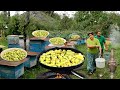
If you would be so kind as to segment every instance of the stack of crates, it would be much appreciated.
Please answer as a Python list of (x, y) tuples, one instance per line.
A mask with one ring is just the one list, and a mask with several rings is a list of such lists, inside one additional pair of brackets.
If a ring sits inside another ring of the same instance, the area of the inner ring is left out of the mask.
[[(34, 38), (35, 39), (32, 38), (29, 40), (29, 50), (28, 51), (32, 53), (34, 53), (34, 54), (31, 54), (26, 57), (30, 60), (26, 61), (24, 64), (25, 67), (30, 68), (36, 65), (37, 64), (37, 53), (39, 53), (45, 50), (45, 46), (47, 46), (49, 44), (49, 41), (48, 40), (40, 40), (40, 39)], [(35, 54), (36, 53), (36, 54)]]
[(29, 51), (34, 52), (39, 52), (39, 53), (45, 50), (45, 46), (49, 45), (49, 41), (47, 40), (34, 39), (30, 39), (29, 44)]
[(8, 48), (20, 48), (19, 41), (19, 36), (17, 35), (9, 35), (7, 36), (8, 44)]
[(24, 60), (19, 61), (15, 62), (11, 62), (4, 60), (0, 59), (0, 78), (11, 79), (16, 79), (23, 75), (24, 73), (24, 62), (28, 60), (26, 57)]
[(81, 45), (86, 43), (86, 39), (82, 38), (84, 39), (77, 40), (77, 45)]
[(24, 63), (24, 67), (29, 68), (30, 68), (36, 65), (37, 64), (37, 60), (36, 56), (28, 55), (27, 57), (29, 60), (25, 62)]
[(20, 48), (20, 45), (18, 44), (8, 44), (8, 48)]
[(85, 44), (85, 40), (84, 37), (81, 41), (81, 44)]
[(24, 64), (21, 64), (17, 66), (12, 66), (0, 65), (0, 78), (12, 79), (16, 79), (23, 75), (24, 73)]

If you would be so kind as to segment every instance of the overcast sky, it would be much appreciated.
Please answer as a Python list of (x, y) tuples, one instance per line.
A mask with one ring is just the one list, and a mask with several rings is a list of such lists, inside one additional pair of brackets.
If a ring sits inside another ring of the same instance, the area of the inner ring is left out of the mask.
[(55, 11), (55, 13), (58, 13), (60, 15), (66, 14), (67, 16), (72, 17), (73, 17), (73, 15), (77, 12), (75, 11)]
[[(62, 16), (64, 14), (65, 14), (70, 17), (74, 17), (72, 16), (74, 15), (76, 11), (55, 11), (53, 12), (57, 13)], [(16, 12), (17, 11), (11, 11), (11, 16), (13, 16)], [(111, 12), (119, 13), (120, 15), (120, 11), (113, 11)], [(21, 14), (25, 11), (19, 11), (20, 15)], [(107, 11), (110, 12), (112, 11)]]
[[(66, 14), (67, 16), (72, 17), (75, 13), (77, 11), (54, 11), (54, 12), (59, 14), (60, 15)], [(11, 16), (13, 16), (16, 12), (17, 11), (10, 11)], [(19, 11), (20, 15), (21, 14), (25, 11)]]
[[(66, 14), (67, 16), (69, 16), (69, 17), (73, 17), (74, 14), (75, 14), (76, 11), (54, 11), (55, 13), (57, 13), (62, 16), (63, 14)], [(26, 11), (18, 11), (16, 12), (16, 11), (10, 11), (10, 13), (12, 17), (16, 13), (19, 12), (19, 14), (21, 14)], [(120, 11), (114, 11), (115, 13), (119, 13), (120, 14)], [(111, 12), (111, 11), (108, 11), (108, 12)], [(113, 12), (113, 11), (112, 12)]]

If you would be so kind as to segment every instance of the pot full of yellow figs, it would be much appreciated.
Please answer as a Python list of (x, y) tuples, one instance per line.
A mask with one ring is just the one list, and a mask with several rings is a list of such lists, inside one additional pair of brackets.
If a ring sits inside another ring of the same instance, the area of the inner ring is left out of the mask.
[(56, 70), (60, 71), (63, 70), (61, 71), (66, 70), (70, 70), (70, 71), (79, 67), (83, 65), (85, 58), (85, 57), (82, 52), (76, 49), (70, 48), (58, 47), (54, 47), (56, 48), (52, 48), (44, 51), (39, 54), (37, 58), (39, 65), (40, 65), (48, 69), (52, 70)]

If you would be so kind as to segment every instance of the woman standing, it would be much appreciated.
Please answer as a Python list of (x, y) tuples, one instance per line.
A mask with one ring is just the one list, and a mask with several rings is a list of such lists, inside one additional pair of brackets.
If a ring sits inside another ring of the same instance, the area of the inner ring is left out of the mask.
[(101, 56), (101, 46), (99, 41), (96, 37), (95, 39), (93, 32), (90, 33), (88, 33), (89, 38), (86, 40), (87, 48), (87, 66), (88, 74), (93, 74), (96, 69), (95, 59), (98, 58), (99, 53)]

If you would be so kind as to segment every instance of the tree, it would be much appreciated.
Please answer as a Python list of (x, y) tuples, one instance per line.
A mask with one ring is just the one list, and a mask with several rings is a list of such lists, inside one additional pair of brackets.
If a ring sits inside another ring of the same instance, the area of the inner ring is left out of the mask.
[(19, 14), (15, 14), (17, 15), (11, 17), (8, 25), (9, 29), (8, 27), (8, 34), (13, 34), (18, 35), (22, 33), (19, 31), (20, 26), (20, 22), (21, 20)]
[(29, 20), (30, 16), (30, 12), (28, 10), (26, 13), (26, 17), (24, 26), (23, 30), (24, 40), (24, 49), (26, 50), (27, 49), (26, 44), (26, 40), (27, 34), (26, 33), (26, 29), (30, 22), (30, 18)]
[(71, 28), (72, 23), (72, 19), (70, 18), (67, 17), (69, 16), (64, 15), (60, 22), (61, 28), (62, 29), (66, 30), (65, 29), (67, 30)]
[(10, 20), (10, 11), (8, 11), (8, 24)]
[(81, 30), (83, 33), (83, 31), (87, 32), (91, 31), (96, 32), (96, 30), (101, 30), (102, 34), (107, 37), (109, 32), (110, 32), (109, 30), (109, 26), (110, 26), (112, 22), (113, 24), (113, 20), (111, 20), (109, 14), (106, 13), (102, 11), (79, 11), (78, 13), (77, 11), (74, 18), (75, 22), (77, 23), (72, 25), (76, 25), (72, 27), (76, 27), (77, 30)]
[(0, 16), (0, 32), (1, 36), (5, 36), (5, 35), (4, 32), (5, 34), (5, 29), (7, 22), (7, 11), (3, 11)]
[(42, 11), (44, 12), (52, 17), (54, 13), (54, 11)]

